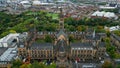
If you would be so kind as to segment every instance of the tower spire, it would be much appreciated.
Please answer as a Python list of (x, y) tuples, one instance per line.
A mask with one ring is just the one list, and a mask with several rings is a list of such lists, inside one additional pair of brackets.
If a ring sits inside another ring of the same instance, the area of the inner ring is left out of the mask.
[(93, 37), (94, 39), (95, 37), (95, 30), (94, 28)]
[(59, 23), (60, 28), (58, 29), (62, 30), (60, 29), (64, 30), (64, 20), (62, 7), (58, 8), (60, 9), (60, 15), (59, 13), (60, 18)]

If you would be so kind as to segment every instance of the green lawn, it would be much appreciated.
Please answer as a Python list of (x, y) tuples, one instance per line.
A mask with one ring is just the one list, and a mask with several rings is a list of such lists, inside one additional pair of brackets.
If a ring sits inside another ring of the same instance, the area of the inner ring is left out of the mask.
[[(59, 18), (59, 14), (51, 13), (47, 13), (46, 16), (51, 17), (53, 18), (51, 19), (58, 19)], [(39, 12), (30, 12), (25, 15), (38, 15), (42, 13)]]
[(59, 15), (58, 17), (58, 14), (51, 13), (47, 13), (48, 18), (49, 17), (52, 17), (52, 19), (58, 19)]

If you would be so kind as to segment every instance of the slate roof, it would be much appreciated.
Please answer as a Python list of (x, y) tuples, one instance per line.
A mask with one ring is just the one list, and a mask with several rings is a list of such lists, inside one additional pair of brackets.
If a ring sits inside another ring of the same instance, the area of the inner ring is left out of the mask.
[(97, 33), (97, 35), (101, 36), (99, 37), (106, 36), (106, 33)]
[(87, 32), (92, 32), (93, 34), (94, 29), (90, 28), (84, 31)]
[(105, 47), (105, 42), (101, 42), (97, 45), (100, 47)]
[(111, 33), (112, 38), (113, 37), (120, 42), (120, 36), (118, 36), (113, 33)]
[(21, 42), (20, 40), (18, 47), (22, 48), (26, 47), (24, 46), (25, 44), (25, 42)]
[(93, 47), (92, 43), (83, 43), (77, 42), (79, 43), (73, 43), (69, 45), (73, 48), (83, 47), (90, 48), (88, 47)]
[(0, 47), (0, 56), (9, 48), (2, 47)]
[(45, 49), (52, 50), (53, 48), (53, 44), (51, 43), (33, 43), (30, 48), (31, 49)]
[(16, 46), (11, 48), (7, 48), (7, 50), (5, 50), (3, 54), (0, 56), (0, 60), (3, 61), (11, 61), (17, 54), (17, 44)]
[(86, 40), (100, 40), (100, 36), (99, 35), (95, 35), (95, 37), (92, 36), (92, 35), (88, 35), (84, 37), (86, 37)]
[(64, 35), (65, 37), (66, 38), (67, 38), (67, 34), (65, 34), (64, 30), (61, 29), (57, 35), (55, 36), (59, 37), (60, 35)]

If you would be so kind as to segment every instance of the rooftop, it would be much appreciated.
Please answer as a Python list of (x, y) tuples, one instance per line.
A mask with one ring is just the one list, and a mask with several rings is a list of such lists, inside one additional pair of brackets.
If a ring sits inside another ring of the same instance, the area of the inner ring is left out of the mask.
[(120, 42), (120, 36), (118, 36), (113, 33), (111, 33), (111, 37), (112, 36)]
[(60, 37), (58, 36), (62, 35), (66, 38), (67, 38), (67, 34), (65, 34), (65, 32), (61, 29), (57, 35), (55, 36)]
[(0, 47), (0, 56), (9, 48)]
[(19, 33), (14, 33), (16, 34), (10, 34), (6, 36), (1, 39), (0, 38), (0, 42), (7, 42), (11, 40), (11, 38), (13, 38), (19, 36)]
[(113, 18), (117, 18), (117, 15), (116, 17), (115, 13), (111, 12), (103, 12), (105, 11), (99, 12), (101, 11), (97, 11), (93, 13), (92, 16), (97, 16), (102, 17)]
[(17, 52), (16, 49), (17, 51), (17, 46), (16, 46), (12, 48), (9, 48), (6, 50), (4, 52), (0, 57), (0, 61), (10, 61), (16, 56)]
[(101, 42), (97, 45), (100, 47), (105, 47), (105, 42)]
[(21, 42), (20, 40), (18, 47), (23, 48), (24, 48), (25, 42)]
[(31, 49), (49, 49), (47, 50), (51, 49), (49, 50), (53, 49), (53, 44), (51, 43), (34, 43), (31, 45)]
[(101, 6), (98, 8), (103, 9), (115, 9), (117, 7), (105, 6)]
[(31, 3), (29, 1), (23, 1), (19, 2), (22, 4)]
[(100, 40), (100, 36), (96, 34), (94, 37), (91, 35), (89, 35), (85, 36), (87, 40)]
[(78, 47), (85, 48), (89, 48), (93, 47), (92, 43), (85, 43), (77, 42), (79, 43), (74, 43), (70, 44), (72, 48), (80, 48)]

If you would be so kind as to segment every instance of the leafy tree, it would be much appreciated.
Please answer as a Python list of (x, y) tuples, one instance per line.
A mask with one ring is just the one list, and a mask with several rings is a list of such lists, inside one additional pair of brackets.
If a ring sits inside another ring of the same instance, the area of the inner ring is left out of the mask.
[(104, 39), (105, 42), (110, 44), (110, 38), (108, 37)]
[(116, 68), (120, 68), (120, 64), (119, 63), (116, 67)]
[(48, 35), (46, 35), (45, 38), (45, 42), (50, 42), (48, 43), (52, 42), (52, 38)]
[(113, 68), (112, 63), (109, 61), (105, 61), (103, 65), (102, 64), (102, 68)]
[(78, 26), (77, 29), (78, 31), (82, 31), (82, 27), (80, 26)]
[(69, 35), (69, 42), (74, 42), (74, 36), (73, 35)]
[[(7, 14), (0, 12), (0, 21), (1, 19), (0, 24), (0, 37), (2, 37), (10, 33), (8, 32), (12, 30), (13, 30), (20, 33), (23, 32), (25, 32), (29, 30), (29, 29), (34, 27), (35, 26), (38, 30), (42, 31), (43, 30), (51, 31), (55, 31), (56, 27), (56, 25), (58, 22), (58, 20), (54, 20), (50, 17), (47, 16), (47, 14), (50, 14), (44, 11), (42, 11), (38, 12), (40, 11), (36, 12), (28, 11), (26, 12), (21, 13), (23, 14), (17, 15), (13, 15)], [(45, 26), (46, 26), (46, 24), (50, 24), (46, 27), (42, 27)], [(57, 17), (57, 14), (56, 15)]]
[(106, 50), (110, 56), (111, 58), (115, 58), (116, 57), (115, 50), (116, 52), (115, 46), (112, 46), (110, 42), (110, 38), (106, 38), (105, 40), (106, 44)]
[(120, 54), (116, 52), (115, 53), (115, 58), (118, 59), (120, 58)]
[(40, 64), (41, 68), (47, 68), (45, 64), (41, 63)]
[(110, 37), (110, 33), (111, 34), (109, 30), (107, 30), (106, 33), (107, 37)]
[(120, 31), (118, 30), (114, 31), (114, 33), (119, 36), (120, 36)]
[(22, 68), (30, 68), (30, 64), (23, 64), (19, 67)]
[(8, 32), (12, 33), (16, 33), (16, 31), (15, 30), (11, 30)]
[(68, 27), (69, 32), (70, 31), (75, 31), (76, 29), (74, 26), (70, 25)]
[(43, 68), (45, 67), (40, 67), (42, 66), (38, 63), (40, 62), (34, 61), (33, 64), (31, 64), (30, 68)]
[(87, 26), (81, 25), (82, 29), (82, 31), (85, 31), (87, 28)]
[(12, 66), (11, 68), (18, 68), (22, 65), (22, 61), (18, 59), (14, 60), (13, 59)]
[(7, 32), (3, 32), (0, 36), (1, 37), (3, 37), (9, 34), (9, 31), (5, 31)]
[(52, 64), (49, 65), (45, 68), (56, 68), (56, 65), (53, 61)]

